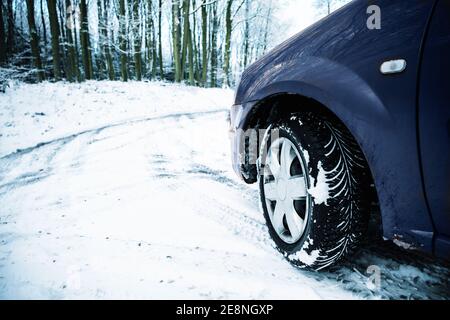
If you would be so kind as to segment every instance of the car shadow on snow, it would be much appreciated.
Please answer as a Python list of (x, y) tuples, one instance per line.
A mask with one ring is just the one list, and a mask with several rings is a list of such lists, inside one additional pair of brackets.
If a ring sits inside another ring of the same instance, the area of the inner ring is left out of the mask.
[(450, 273), (450, 265), (446, 262), (412, 251), (407, 251), (398, 247), (392, 242), (376, 238), (369, 241), (353, 256), (342, 261), (338, 265), (321, 272), (312, 272), (304, 271), (318, 280), (325, 278), (337, 281), (341, 287), (363, 298), (376, 299), (413, 300), (421, 299), (446, 300), (450, 298), (450, 285), (449, 281)]

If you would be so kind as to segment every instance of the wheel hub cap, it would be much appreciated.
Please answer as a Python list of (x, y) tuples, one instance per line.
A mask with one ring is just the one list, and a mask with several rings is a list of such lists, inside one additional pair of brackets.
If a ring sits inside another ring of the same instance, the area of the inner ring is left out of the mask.
[(307, 172), (307, 164), (303, 155), (289, 139), (285, 138), (279, 138), (271, 144), (268, 152), (263, 171), (264, 193), (265, 202), (272, 226), (281, 240), (288, 244), (293, 244), (300, 240), (305, 230), (310, 212), (311, 204), (311, 199), (308, 191), (309, 180)]

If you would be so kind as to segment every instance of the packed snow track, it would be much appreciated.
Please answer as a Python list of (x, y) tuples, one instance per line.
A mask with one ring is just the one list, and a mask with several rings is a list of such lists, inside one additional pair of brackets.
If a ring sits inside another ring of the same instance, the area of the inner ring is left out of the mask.
[[(274, 249), (265, 226), (259, 205), (259, 195), (256, 187), (243, 185), (231, 171), (226, 117), (232, 94), (229, 90), (200, 89), (157, 83), (128, 83), (91, 82), (83, 85), (56, 84), (20, 85), (7, 89), (0, 99), (0, 299), (102, 299), (115, 298), (124, 299), (448, 299), (450, 268), (444, 263), (400, 249), (388, 242), (374, 241), (353, 258), (332, 269), (318, 273), (295, 269)], [(374, 286), (373, 276), (379, 270), (380, 284)]]

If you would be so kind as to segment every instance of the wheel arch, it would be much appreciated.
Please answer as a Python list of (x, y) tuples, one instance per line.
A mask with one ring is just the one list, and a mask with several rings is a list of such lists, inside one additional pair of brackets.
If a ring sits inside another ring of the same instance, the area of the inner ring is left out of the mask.
[(265, 129), (272, 123), (277, 120), (281, 119), (299, 111), (309, 111), (329, 119), (333, 119), (342, 123), (350, 132), (358, 144), (365, 157), (369, 167), (373, 191), (371, 197), (374, 208), (377, 213), (374, 218), (376, 227), (383, 227), (382, 221), (383, 221), (379, 206), (378, 194), (373, 171), (364, 147), (364, 141), (360, 142), (362, 138), (355, 135), (351, 128), (347, 125), (346, 121), (339, 116), (329, 107), (317, 99), (295, 92), (287, 92), (285, 91), (272, 94), (255, 103), (249, 111), (243, 126), (244, 130), (251, 129)]

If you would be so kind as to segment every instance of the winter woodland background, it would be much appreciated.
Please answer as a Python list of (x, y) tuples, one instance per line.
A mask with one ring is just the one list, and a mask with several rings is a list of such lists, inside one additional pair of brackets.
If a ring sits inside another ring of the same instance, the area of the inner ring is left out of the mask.
[(6, 85), (7, 81), (13, 79), (29, 82), (36, 82), (45, 80), (79, 82), (86, 80), (130, 80), (155, 79), (178, 82), (205, 87), (233, 87), (242, 71), (271, 48), (292, 35), (292, 30), (298, 31), (349, 1), (345, 0), (2, 0), (0, 7), (0, 84)]

